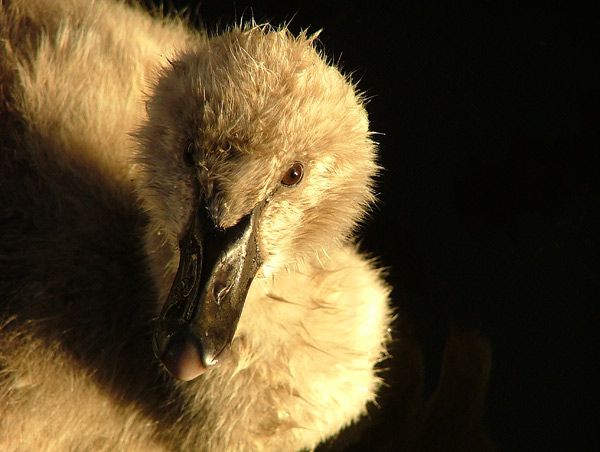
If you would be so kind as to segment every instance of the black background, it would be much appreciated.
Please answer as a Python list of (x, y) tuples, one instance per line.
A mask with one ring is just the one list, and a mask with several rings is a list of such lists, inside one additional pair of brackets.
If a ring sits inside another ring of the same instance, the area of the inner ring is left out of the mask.
[[(598, 185), (600, 75), (593, 66), (600, 53), (593, 40), (599, 29), (590, 11), (572, 2), (559, 7), (539, 2), (509, 6), (499, 1), (457, 2), (401, 2), (293, 1), (207, 0), (190, 7), (193, 20), (213, 31), (246, 18), (278, 24), (290, 21), (292, 31), (323, 29), (319, 43), (327, 54), (355, 77), (371, 99), (368, 108), (386, 171), (380, 176), (380, 204), (364, 230), (363, 248), (377, 254), (390, 269), (389, 281), (394, 287), (393, 302), (414, 324), (424, 353), (427, 395), (435, 389), (449, 320), (481, 330), (490, 338), (493, 352), (493, 368), (485, 409), (485, 425), (499, 451), (593, 450), (593, 429), (598, 428), (597, 351), (593, 344), (596, 337), (598, 288), (598, 198), (593, 194)], [(393, 387), (359, 442), (347, 450), (381, 450), (394, 434), (395, 401)], [(188, 2), (165, 3), (180, 10)]]

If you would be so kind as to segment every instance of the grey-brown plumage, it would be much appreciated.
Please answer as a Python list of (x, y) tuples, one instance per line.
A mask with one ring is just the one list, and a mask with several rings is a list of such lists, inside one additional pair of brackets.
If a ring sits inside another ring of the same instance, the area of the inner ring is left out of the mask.
[[(374, 365), (384, 357), (390, 319), (386, 288), (377, 271), (352, 245), (353, 229), (373, 199), (370, 181), (377, 169), (366, 113), (353, 85), (313, 49), (312, 38), (256, 25), (233, 29), (209, 40), (174, 20), (153, 19), (141, 11), (118, 2), (74, 0), (54, 1), (3, 0), (0, 16), (0, 451), (308, 450), (360, 417), (380, 386)], [(176, 378), (171, 377), (152, 351)]]

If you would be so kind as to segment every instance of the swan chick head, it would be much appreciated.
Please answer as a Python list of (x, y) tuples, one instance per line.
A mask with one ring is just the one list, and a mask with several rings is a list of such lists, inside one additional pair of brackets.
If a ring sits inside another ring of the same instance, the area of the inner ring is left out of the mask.
[[(255, 275), (265, 277), (290, 267), (300, 260), (311, 259), (346, 241), (372, 201), (372, 178), (376, 171), (375, 146), (371, 139), (363, 100), (350, 81), (313, 48), (316, 37), (303, 33), (296, 37), (284, 28), (276, 30), (266, 26), (236, 27), (219, 36), (193, 43), (170, 59), (158, 73), (147, 101), (147, 118), (137, 134), (141, 147), (138, 160), (141, 170), (140, 195), (150, 218), (147, 246), (161, 302), (177, 308), (182, 316), (191, 306), (180, 302), (174, 288), (177, 281), (185, 279), (182, 239), (188, 244), (194, 227), (201, 236), (208, 229), (226, 234), (243, 223), (252, 229), (241, 255), (242, 259), (231, 264), (236, 278), (252, 273), (243, 283), (249, 287)], [(191, 353), (185, 334), (175, 355)], [(243, 261), (254, 260), (254, 267), (242, 269)], [(210, 290), (217, 291), (231, 287), (224, 283)], [(207, 314), (214, 320), (220, 313)], [(177, 356), (178, 363), (190, 362)]]

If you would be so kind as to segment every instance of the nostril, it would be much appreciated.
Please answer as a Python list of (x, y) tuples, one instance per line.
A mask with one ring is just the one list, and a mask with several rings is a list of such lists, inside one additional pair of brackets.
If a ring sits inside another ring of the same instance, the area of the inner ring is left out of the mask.
[(198, 264), (198, 258), (196, 254), (191, 254), (189, 260), (184, 269), (184, 274), (182, 280), (183, 297), (187, 298), (190, 294), (195, 285), (197, 280)]
[(175, 335), (169, 342), (166, 351), (161, 359), (164, 366), (173, 377), (181, 380), (188, 381), (196, 378), (205, 372), (207, 369), (203, 364), (202, 359), (201, 346), (190, 335)]
[(218, 306), (219, 305), (220, 305), (222, 300), (224, 299), (230, 290), (231, 289), (231, 285), (227, 285), (226, 283), (222, 282), (216, 282), (214, 286), (213, 293), (214, 298)]

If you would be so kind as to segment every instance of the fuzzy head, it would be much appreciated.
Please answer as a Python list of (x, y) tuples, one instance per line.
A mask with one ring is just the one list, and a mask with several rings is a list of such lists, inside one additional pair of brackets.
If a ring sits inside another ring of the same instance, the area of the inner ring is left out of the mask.
[[(313, 259), (337, 247), (346, 240), (372, 200), (372, 177), (377, 170), (374, 145), (369, 136), (367, 115), (355, 87), (313, 48), (314, 37), (294, 37), (285, 29), (275, 31), (266, 26), (230, 30), (221, 36), (195, 43), (172, 59), (159, 73), (147, 102), (147, 120), (137, 134), (142, 146), (139, 159), (142, 170), (141, 196), (150, 218), (147, 246), (163, 309), (160, 322), (176, 326), (163, 328), (155, 345), (155, 351), (173, 337), (180, 324), (194, 324), (187, 313), (198, 310), (197, 305), (208, 306), (207, 302), (180, 301), (199, 285), (197, 279), (217, 281), (201, 292), (213, 298), (214, 312), (193, 314), (203, 318), (224, 319), (221, 295), (247, 290), (255, 274), (259, 277), (272, 275), (299, 262)], [(250, 239), (237, 254), (244, 257), (223, 265), (233, 252), (218, 249), (215, 272), (201, 276), (197, 256), (205, 254), (197, 237), (204, 234), (201, 228), (219, 231), (238, 230), (242, 224), (252, 224)], [(196, 328), (195, 336), (223, 336), (213, 348), (217, 354), (224, 343), (231, 340), (232, 330), (223, 328), (215, 333), (207, 319), (202, 329)], [(182, 345), (176, 360), (178, 370), (185, 359), (190, 348)], [(242, 268), (244, 259), (257, 262), (254, 269)], [(170, 310), (176, 313), (177, 320), (164, 320)], [(197, 243), (189, 248), (181, 243)], [(235, 284), (247, 287), (238, 291)]]
[[(374, 145), (369, 136), (367, 115), (353, 85), (334, 67), (328, 64), (313, 47), (314, 36), (309, 38), (304, 34), (294, 38), (287, 30), (274, 31), (264, 26), (244, 29), (235, 28), (221, 36), (198, 43), (180, 54), (159, 74), (148, 101), (148, 120), (139, 133), (143, 149), (140, 155), (144, 177), (141, 194), (152, 221), (151, 238), (152, 245), (166, 244), (172, 257), (167, 268), (172, 272), (178, 263), (177, 242), (188, 221), (196, 184), (215, 225), (225, 228), (232, 226), (262, 200), (269, 199), (259, 223), (260, 251), (264, 261), (263, 271), (267, 274), (338, 245), (348, 237), (372, 200), (371, 179), (376, 170)], [(296, 162), (303, 173), (299, 183), (288, 186), (281, 182)], [(158, 264), (165, 269), (162, 259)]]

